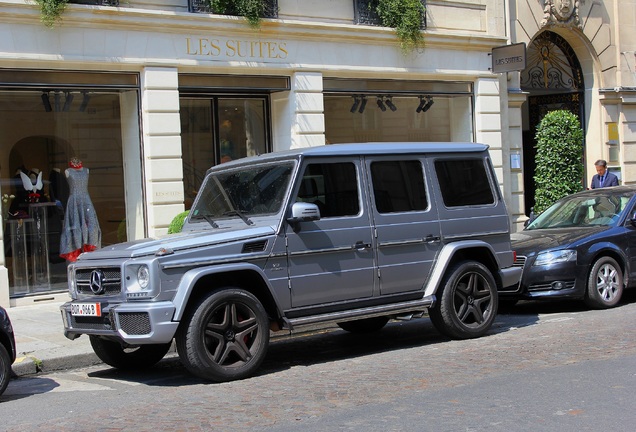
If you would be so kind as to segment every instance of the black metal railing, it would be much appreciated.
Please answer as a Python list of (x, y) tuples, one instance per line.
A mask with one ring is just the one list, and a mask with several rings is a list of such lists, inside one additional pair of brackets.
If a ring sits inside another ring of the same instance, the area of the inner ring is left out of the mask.
[[(374, 26), (382, 26), (381, 22), (376, 10), (378, 4), (378, 0), (354, 0), (354, 16), (355, 24), (358, 24)], [(421, 28), (426, 29), (426, 13), (424, 12), (421, 18)], [(421, 0), (422, 5), (426, 8), (426, 0)]]
[[(207, 13), (237, 16), (242, 16), (237, 11), (232, 8), (229, 8), (225, 10), (213, 10), (208, 0), (188, 0), (189, 11), (193, 13)], [(263, 14), (261, 18), (278, 18), (278, 0), (266, 0), (265, 2)]]
[(119, 0), (69, 0), (68, 2), (72, 4), (97, 5), (104, 6), (119, 6)]

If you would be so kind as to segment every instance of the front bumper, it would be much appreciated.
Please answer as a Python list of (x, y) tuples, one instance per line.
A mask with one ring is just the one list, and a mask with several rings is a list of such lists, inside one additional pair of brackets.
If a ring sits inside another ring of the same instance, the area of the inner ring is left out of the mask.
[(71, 316), (71, 304), (76, 303), (88, 303), (84, 301), (72, 301), (64, 304), (60, 307), (64, 328), (64, 333), (67, 338), (74, 339), (83, 334), (105, 336), (123, 341), (124, 343), (132, 345), (170, 343), (174, 337), (179, 323), (174, 321), (175, 305), (171, 302), (123, 303), (101, 303), (101, 317)]
[(550, 265), (540, 266), (531, 265), (534, 261), (534, 257), (525, 262), (519, 286), (517, 290), (513, 292), (506, 292), (503, 298), (532, 299), (552, 299), (565, 298), (579, 299), (584, 297), (586, 288), (587, 281), (588, 269), (586, 265), (579, 265), (575, 262), (568, 262)]

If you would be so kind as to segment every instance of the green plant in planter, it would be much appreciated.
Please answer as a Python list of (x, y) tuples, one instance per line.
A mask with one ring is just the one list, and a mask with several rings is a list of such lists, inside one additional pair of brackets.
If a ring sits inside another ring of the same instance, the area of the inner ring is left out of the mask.
[(189, 210), (180, 213), (175, 216), (171, 222), (168, 229), (168, 234), (171, 234), (180, 233), (182, 230), (185, 220), (189, 214)]
[(34, 0), (40, 8), (41, 14), (41, 20), (44, 25), (48, 27), (51, 27), (57, 22), (61, 19), (61, 15), (65, 9), (65, 8), (69, 0)]
[(425, 8), (420, 0), (377, 0), (376, 10), (383, 26), (394, 28), (400, 43), (402, 51), (406, 53), (422, 45), (424, 39), (421, 27), (422, 19), (425, 13)]
[(534, 179), (536, 187), (534, 213), (539, 214), (559, 199), (565, 196), (583, 190), (582, 178), (584, 168), (582, 163), (583, 145), (583, 131), (577, 116), (566, 110), (556, 110), (546, 114), (539, 124), (536, 134), (536, 163)]
[(248, 22), (251, 27), (258, 28), (265, 10), (265, 0), (208, 0), (212, 10), (216, 13), (220, 13), (243, 16)]

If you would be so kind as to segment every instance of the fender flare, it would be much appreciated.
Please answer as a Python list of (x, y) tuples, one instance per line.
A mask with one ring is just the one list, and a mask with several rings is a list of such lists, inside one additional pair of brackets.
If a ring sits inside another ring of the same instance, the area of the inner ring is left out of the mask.
[(452, 259), (455, 254), (459, 251), (467, 249), (482, 248), (488, 249), (493, 259), (497, 264), (498, 268), (500, 267), (497, 255), (491, 245), (485, 242), (477, 240), (467, 240), (449, 243), (444, 246), (436, 258), (435, 263), (430, 276), (424, 287), (424, 297), (434, 295), (437, 291)]
[(263, 281), (267, 287), (268, 293), (274, 303), (277, 310), (281, 311), (280, 305), (267, 278), (261, 268), (253, 264), (247, 263), (237, 263), (220, 266), (202, 267), (189, 270), (183, 276), (177, 288), (176, 294), (173, 300), (175, 311), (173, 318), (174, 321), (181, 321), (193, 289), (196, 284), (201, 278), (211, 275), (239, 271), (249, 271), (256, 272)]

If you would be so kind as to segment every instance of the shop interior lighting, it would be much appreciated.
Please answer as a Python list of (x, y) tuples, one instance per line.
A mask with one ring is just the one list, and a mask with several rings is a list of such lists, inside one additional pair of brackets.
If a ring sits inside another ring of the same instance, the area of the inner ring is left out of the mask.
[(81, 112), (85, 112), (90, 101), (90, 95), (85, 91), (83, 91), (82, 94), (83, 94), (83, 98), (79, 108), (80, 113)]
[(49, 93), (47, 92), (43, 92), (41, 96), (41, 97), (45, 111), (47, 112), (51, 112), (52, 111), (52, 107), (49, 98)]
[(358, 111), (359, 113), (363, 113), (366, 107), (367, 101), (366, 96), (362, 95), (361, 97), (360, 95), (360, 106)]
[(384, 112), (386, 111), (386, 107), (384, 104), (383, 99), (382, 101), (382, 96), (378, 96), (377, 99), (377, 104), (381, 111)]
[(388, 96), (385, 101), (386, 106), (389, 107), (390, 110), (394, 112), (397, 110), (397, 107), (393, 104), (392, 100), (392, 96)]
[(426, 112), (430, 109), (434, 102), (432, 97), (428, 96), (426, 105), (422, 108), (422, 112)]
[(426, 112), (430, 109), (434, 102), (432, 97), (430, 96), (420, 96), (420, 103), (417, 108), (416, 111), (418, 113), (422, 112)]
[(353, 95), (354, 101), (352, 106), (351, 107), (350, 111), (351, 113), (355, 113), (359, 107), (360, 101), (359, 97), (357, 95)]
[(70, 92), (65, 92), (65, 100), (63, 108), (64, 113), (69, 111), (74, 98), (73, 94)]
[(61, 93), (57, 91), (54, 94), (54, 107), (56, 112), (60, 112), (62, 107), (61, 102)]

